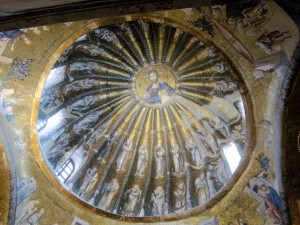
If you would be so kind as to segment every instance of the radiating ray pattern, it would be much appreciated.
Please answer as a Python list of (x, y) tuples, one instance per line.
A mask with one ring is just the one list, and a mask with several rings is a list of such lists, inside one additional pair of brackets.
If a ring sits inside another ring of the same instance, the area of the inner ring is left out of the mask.
[[(64, 51), (53, 67), (46, 82), (40, 101), (38, 121), (38, 134), (42, 153), (51, 171), (64, 188), (80, 199), (95, 207), (110, 213), (128, 217), (152, 217), (182, 213), (193, 208), (206, 205), (230, 180), (236, 168), (232, 168), (232, 162), (243, 159), (246, 139), (246, 122), (244, 105), (238, 86), (236, 74), (216, 47), (178, 28), (143, 20), (119, 23), (97, 28), (83, 35)], [(232, 158), (230, 153), (235, 150), (241, 158)]]

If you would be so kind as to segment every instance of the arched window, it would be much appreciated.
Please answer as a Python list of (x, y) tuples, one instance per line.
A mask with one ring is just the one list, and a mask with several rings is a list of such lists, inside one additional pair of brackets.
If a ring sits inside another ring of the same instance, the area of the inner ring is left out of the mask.
[(63, 183), (67, 181), (70, 177), (74, 171), (75, 167), (74, 169), (74, 163), (72, 159), (70, 159), (63, 163), (63, 164), (56, 174), (60, 181), (64, 182)]

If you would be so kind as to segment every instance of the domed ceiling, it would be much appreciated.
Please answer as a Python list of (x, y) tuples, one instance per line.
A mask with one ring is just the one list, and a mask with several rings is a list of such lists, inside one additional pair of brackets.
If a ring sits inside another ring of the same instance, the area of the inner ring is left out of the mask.
[(234, 71), (216, 47), (178, 28), (143, 20), (128, 22), (124, 22), (97, 28), (83, 35), (64, 51), (53, 67), (44, 86), (39, 108), (38, 125), (38, 135), (43, 156), (53, 174), (65, 189), (81, 200), (95, 207), (110, 213), (127, 217), (143, 217), (180, 214), (193, 208), (205, 205), (220, 191), (227, 185), (244, 154), (246, 128), (244, 107)]

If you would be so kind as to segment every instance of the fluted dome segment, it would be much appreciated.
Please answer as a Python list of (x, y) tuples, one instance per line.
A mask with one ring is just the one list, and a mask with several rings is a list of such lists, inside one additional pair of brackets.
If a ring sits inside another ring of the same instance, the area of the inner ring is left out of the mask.
[(75, 196), (93, 206), (107, 212), (128, 217), (147, 217), (177, 214), (205, 204), (227, 185), (244, 154), (245, 136), (246, 129), (244, 107), (234, 72), (214, 46), (208, 46), (198, 38), (178, 28), (142, 20), (129, 22), (124, 22), (95, 29), (83, 35), (64, 51), (50, 72), (42, 94), (38, 120), (38, 134), (42, 153), (50, 169), (64, 187)]

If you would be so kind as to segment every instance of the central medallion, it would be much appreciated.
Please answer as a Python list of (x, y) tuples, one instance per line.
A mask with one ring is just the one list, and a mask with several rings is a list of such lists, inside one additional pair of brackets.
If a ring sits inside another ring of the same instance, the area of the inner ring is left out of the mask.
[(166, 65), (162, 64), (149, 64), (143, 66), (138, 72), (134, 78), (133, 81), (134, 84), (133, 87), (135, 95), (143, 104), (154, 107), (165, 106), (170, 104), (175, 97), (176, 87), (176, 81), (175, 72), (171, 68)]

